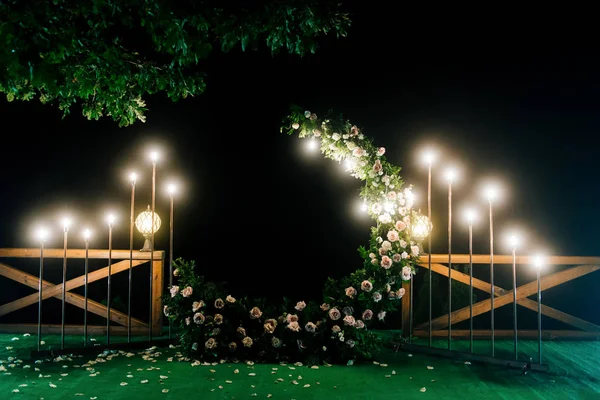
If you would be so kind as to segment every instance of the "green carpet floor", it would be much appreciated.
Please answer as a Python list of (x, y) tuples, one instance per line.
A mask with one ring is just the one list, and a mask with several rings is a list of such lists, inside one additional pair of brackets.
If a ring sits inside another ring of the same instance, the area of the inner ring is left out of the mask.
[[(600, 399), (600, 342), (544, 342), (545, 360), (552, 370), (548, 373), (534, 372), (524, 375), (518, 370), (474, 364), (417, 354), (390, 352), (382, 355), (378, 364), (366, 364), (351, 366), (321, 366), (317, 369), (291, 365), (231, 363), (193, 366), (191, 361), (179, 361), (177, 348), (160, 348), (152, 350), (121, 351), (111, 356), (74, 356), (70, 359), (36, 363), (29, 358), (29, 350), (36, 348), (36, 336), (0, 335), (0, 399), (90, 399), (94, 400), (115, 399), (242, 399), (261, 398), (284, 399), (422, 399), (474, 399), (478, 400), (497, 399), (515, 400), (522, 399)], [(520, 345), (522, 357), (537, 356), (537, 343), (522, 341)], [(497, 352), (512, 355), (512, 341), (496, 341)], [(489, 342), (477, 341), (476, 352), (485, 354), (489, 349)], [(67, 345), (80, 344), (81, 337), (67, 337)], [(59, 337), (45, 338), (47, 346), (58, 343)], [(466, 342), (457, 342), (452, 345), (456, 348), (465, 347)], [(436, 346), (445, 347), (446, 341), (435, 341)]]

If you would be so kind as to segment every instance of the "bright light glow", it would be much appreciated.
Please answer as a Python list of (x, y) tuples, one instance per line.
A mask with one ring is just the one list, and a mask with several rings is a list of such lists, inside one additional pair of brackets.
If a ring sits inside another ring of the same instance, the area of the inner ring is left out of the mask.
[(415, 202), (416, 196), (411, 190), (407, 190), (409, 191), (406, 191), (405, 195), (407, 203), (408, 208), (412, 208)]
[(88, 241), (89, 240), (91, 236), (91, 232), (90, 229), (85, 229), (83, 233), (83, 236), (86, 241)]
[(151, 152), (150, 150), (149, 156), (152, 162), (155, 163), (159, 160), (160, 156), (159, 152), (156, 150), (152, 150)]
[(465, 217), (468, 223), (471, 224), (473, 223), (477, 216), (477, 215), (474, 209), (469, 208), (465, 210)]
[(453, 183), (456, 179), (458, 175), (456, 168), (452, 167), (451, 167), (447, 169), (444, 174), (445, 178), (448, 182), (449, 183)]
[(176, 193), (177, 189), (177, 187), (174, 183), (170, 183), (167, 187), (168, 194), (171, 196), (172, 196)]
[(545, 265), (545, 258), (543, 255), (539, 254), (533, 257), (533, 266), (539, 270), (540, 269)]
[(72, 219), (71, 218), (66, 216), (67, 217), (63, 217), (61, 221), (62, 225), (65, 230), (68, 230), (72, 223)]
[(313, 139), (315, 138), (310, 138), (307, 142), (307, 149), (311, 151), (315, 151), (317, 149), (318, 145), (317, 140)]
[(41, 242), (45, 242), (48, 238), (49, 234), (49, 231), (44, 227), (38, 227), (35, 234), (37, 239)]
[(367, 200), (363, 201), (360, 207), (360, 210), (363, 212), (367, 212), (368, 210), (368, 206), (366, 201)]
[(509, 241), (509, 243), (512, 249), (514, 249), (519, 245), (520, 241), (520, 237), (516, 234), (511, 234), (508, 239)]
[(414, 239), (419, 242), (425, 239), (430, 233), (432, 229), (432, 225), (427, 216), (420, 214), (416, 214), (414, 223), (411, 227), (411, 234)]
[(109, 213), (106, 218), (108, 225), (110, 226), (114, 225), (116, 218), (114, 214), (110, 213)]
[(426, 164), (431, 165), (434, 163), (437, 157), (437, 153), (432, 149), (428, 149), (423, 152), (422, 157), (423, 160)]
[(147, 210), (140, 213), (137, 217), (135, 221), (135, 225), (138, 230), (142, 235), (147, 236), (151, 235), (153, 232), (157, 232), (161, 225), (161, 220), (158, 214), (154, 212), (154, 229), (152, 229), (152, 215), (153, 217), (152, 211), (148, 205)]
[(393, 203), (389, 202), (386, 201), (383, 206), (384, 210), (389, 213), (391, 213), (393, 211), (393, 207), (394, 207)]
[(129, 178), (130, 182), (135, 184), (137, 180), (138, 176), (137, 175), (135, 172), (131, 172), (129, 175)]
[(499, 197), (500, 191), (498, 186), (494, 184), (489, 184), (484, 187), (483, 193), (486, 199), (490, 202), (494, 201), (495, 200)]
[(354, 160), (352, 158), (348, 158), (345, 160), (345, 164), (346, 170), (353, 170), (355, 165)]

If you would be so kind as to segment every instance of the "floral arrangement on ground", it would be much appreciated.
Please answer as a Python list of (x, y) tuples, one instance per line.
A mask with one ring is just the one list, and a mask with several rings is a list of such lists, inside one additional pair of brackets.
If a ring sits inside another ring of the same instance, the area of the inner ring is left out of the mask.
[(283, 127), (290, 134), (297, 134), (301, 139), (314, 141), (325, 157), (344, 164), (348, 173), (365, 182), (360, 192), (364, 209), (377, 223), (372, 227), (368, 246), (358, 248), (364, 266), (339, 280), (328, 279), (324, 287), (322, 305), (301, 300), (291, 304), (285, 299), (279, 304), (270, 304), (264, 299), (235, 298), (215, 283), (207, 281), (195, 271), (195, 263), (180, 259), (175, 262), (174, 278), (178, 281), (164, 298), (164, 314), (182, 329), (181, 342), (190, 357), (204, 360), (231, 359), (261, 361), (303, 361), (308, 364), (352, 362), (373, 358), (381, 348), (382, 340), (369, 329), (375, 323), (384, 322), (387, 313), (398, 308), (405, 291), (401, 284), (412, 279), (419, 254), (419, 246), (411, 240), (412, 220), (420, 217), (412, 208), (412, 197), (410, 187), (402, 190), (403, 182), (399, 175), (400, 167), (393, 165), (386, 160), (384, 147), (377, 147), (359, 129), (341, 116), (336, 118), (331, 114), (320, 120), (315, 113), (294, 106)]

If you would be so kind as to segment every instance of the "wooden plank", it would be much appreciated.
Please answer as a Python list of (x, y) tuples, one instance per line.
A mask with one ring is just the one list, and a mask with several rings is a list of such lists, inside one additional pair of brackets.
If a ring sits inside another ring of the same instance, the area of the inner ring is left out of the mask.
[[(592, 266), (584, 265), (570, 268), (541, 278), (541, 289), (544, 290), (551, 288), (598, 270), (600, 266)], [(521, 286), (517, 290), (517, 301), (537, 293), (537, 281), (533, 281), (529, 283)], [(487, 312), (491, 310), (491, 301), (488, 299), (473, 304), (473, 317)], [(469, 319), (469, 306), (453, 311), (451, 315), (453, 323), (457, 323)], [(496, 297), (494, 303), (494, 307), (498, 308), (511, 303), (513, 296), (511, 290), (504, 295)], [(432, 319), (432, 330), (442, 329), (448, 326), (448, 320), (447, 315)]]
[[(0, 275), (16, 281), (34, 289), (38, 289), (39, 282), (37, 277), (4, 264), (0, 263)], [(66, 282), (66, 286), (67, 292), (65, 296), (65, 301), (83, 309), (85, 301), (83, 296), (68, 291), (70, 291), (85, 284), (85, 276), (80, 276)], [(0, 316), (1, 316), (38, 302), (39, 296), (37, 292), (14, 301), (0, 306)], [(42, 280), (43, 290), (42, 296), (43, 300), (48, 298), (55, 297), (62, 299), (62, 284), (55, 285), (47, 281)], [(106, 306), (92, 300), (88, 299), (88, 311), (106, 318), (107, 312)], [(88, 273), (88, 282), (90, 283), (105, 278), (108, 274), (108, 267), (107, 267)], [(117, 310), (111, 309), (111, 320), (122, 325), (126, 325), (128, 321), (127, 315)], [(129, 269), (129, 260), (124, 260), (112, 265), (112, 275)], [(145, 322), (132, 318), (132, 327), (135, 325), (148, 326)], [(146, 262), (142, 260), (133, 260), (133, 268)]]
[[(473, 277), (473, 287), (477, 289), (481, 290), (489, 294), (491, 291), (491, 284), (482, 280)], [(455, 280), (465, 284), (468, 286), (470, 282), (470, 276), (460, 271), (453, 269), (452, 274), (452, 278)], [(437, 273), (443, 276), (448, 277), (448, 266), (436, 263), (431, 265), (432, 271)], [(500, 287), (496, 286), (494, 287), (496, 296), (504, 295), (508, 292)], [(421, 267), (428, 269), (428, 264), (426, 263), (424, 264), (417, 264)], [(454, 261), (454, 254), (453, 256), (453, 263)]]
[[(565, 256), (546, 256), (545, 261), (546, 265), (600, 265), (600, 257)], [(512, 255), (506, 255), (494, 254), (494, 265), (508, 265), (512, 266)], [(469, 264), (469, 254), (452, 254), (452, 260), (454, 264)], [(473, 255), (473, 264), (490, 264), (490, 254)], [(532, 265), (535, 257), (531, 255), (522, 255), (516, 257), (516, 263), (520, 265), (525, 264)], [(448, 263), (448, 254), (431, 254), (432, 263)], [(425, 263), (428, 259), (426, 254), (423, 254), (419, 261), (421, 263)]]
[(153, 261), (152, 276), (153, 281), (152, 290), (152, 300), (153, 304), (152, 309), (152, 331), (153, 335), (160, 335), (162, 329), (164, 312), (163, 311), (162, 297), (163, 291), (163, 278), (164, 260)]
[[(0, 258), (39, 258), (40, 254), (39, 248), (0, 248)], [(108, 250), (100, 249), (89, 249), (89, 259), (109, 259), (109, 254)], [(61, 248), (55, 249), (49, 248), (44, 250), (44, 258), (57, 258), (62, 259), (64, 256), (64, 250)], [(114, 260), (130, 260), (130, 250), (112, 250), (111, 257)], [(67, 258), (72, 259), (85, 259), (85, 249), (67, 249)], [(150, 260), (150, 252), (144, 252), (137, 250), (133, 250), (133, 260)], [(165, 258), (165, 251), (159, 251), (155, 250), (153, 258), (156, 260)]]
[[(596, 331), (600, 331), (600, 326), (594, 324), (545, 305), (542, 305), (542, 314), (572, 326), (583, 330), (592, 332)], [(473, 287), (489, 294), (491, 291), (491, 285), (487, 282), (473, 277)], [(469, 286), (469, 275), (453, 269), (452, 276), (453, 279)], [(534, 311), (537, 312), (537, 301), (524, 298), (517, 301), (517, 304)], [(440, 264), (432, 264), (432, 271), (444, 276), (448, 276), (448, 267)], [(496, 285), (494, 288), (495, 295), (498, 296), (508, 293), (506, 290)], [(429, 326), (427, 322), (417, 326), (416, 329), (424, 329)], [(428, 269), (428, 264), (418, 264), (423, 268)]]
[(401, 300), (401, 318), (402, 318), (401, 322), (402, 336), (408, 338), (410, 335), (410, 292), (411, 288), (410, 286), (410, 282), (402, 282), (402, 286), (405, 290), (405, 293)]
[[(542, 333), (543, 340), (567, 339), (571, 340), (575, 339), (586, 340), (600, 340), (600, 333), (596, 332), (588, 332), (569, 330), (543, 330)], [(518, 330), (518, 335), (519, 339), (538, 339), (538, 330)], [(491, 339), (491, 330), (473, 330), (473, 339)], [(501, 338), (512, 339), (514, 334), (513, 330), (495, 330), (494, 333), (495, 338)], [(468, 339), (469, 335), (469, 330), (458, 330), (452, 329), (452, 339)], [(446, 339), (448, 336), (448, 330), (433, 330), (431, 336)], [(428, 338), (429, 334), (428, 330), (415, 330), (413, 335), (422, 338)]]
[[(37, 330), (37, 324), (0, 324), (0, 333), (16, 334), (29, 333), (33, 335)], [(62, 326), (59, 324), (42, 324), (42, 333), (48, 335), (53, 334), (60, 335)], [(106, 325), (99, 326), (93, 325), (88, 325), (88, 335), (97, 336), (106, 336)], [(83, 335), (83, 325), (65, 325), (65, 334), (70, 335)], [(127, 328), (122, 326), (111, 326), (111, 335), (122, 336), (127, 336)], [(132, 326), (132, 334), (137, 335), (147, 335), (147, 327), (141, 326)]]

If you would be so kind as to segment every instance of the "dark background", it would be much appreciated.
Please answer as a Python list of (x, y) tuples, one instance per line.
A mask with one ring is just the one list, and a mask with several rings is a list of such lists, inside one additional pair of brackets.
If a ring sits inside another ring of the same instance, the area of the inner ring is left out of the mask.
[[(48, 247), (62, 247), (59, 214), (66, 209), (77, 217), (70, 238), (71, 247), (82, 247), (81, 232), (84, 225), (94, 228), (93, 248), (107, 248), (107, 229), (102, 216), (111, 208), (121, 217), (115, 228), (114, 248), (128, 248), (129, 168), (141, 174), (137, 187), (137, 214), (150, 202), (151, 166), (143, 152), (156, 143), (165, 151), (158, 167), (157, 212), (164, 220), (155, 240), (159, 249), (168, 249), (168, 198), (163, 187), (172, 176), (185, 184), (175, 208), (175, 257), (195, 260), (201, 273), (212, 279), (227, 281), (234, 294), (319, 300), (325, 277), (339, 277), (362, 266), (356, 248), (367, 243), (371, 221), (355, 212), (361, 182), (345, 175), (337, 164), (318, 155), (305, 153), (302, 141), (279, 132), (280, 123), (292, 102), (320, 114), (330, 109), (342, 113), (387, 150), (387, 159), (403, 167), (402, 175), (424, 201), (427, 175), (417, 156), (421, 147), (433, 142), (441, 151), (440, 167), (449, 161), (461, 164), (465, 175), (454, 186), (455, 219), (453, 252), (466, 253), (466, 228), (459, 214), (465, 203), (477, 205), (483, 218), (475, 228), (475, 253), (489, 253), (485, 203), (478, 190), (488, 177), (498, 178), (506, 190), (496, 209), (497, 253), (509, 254), (502, 236), (514, 225), (527, 233), (522, 253), (544, 252), (562, 255), (600, 255), (597, 245), (598, 207), (597, 135), (600, 123), (597, 47), (584, 41), (585, 34), (561, 27), (513, 21), (510, 26), (484, 18), (467, 27), (462, 20), (434, 19), (424, 12), (384, 13), (379, 8), (352, 6), (354, 23), (347, 39), (325, 39), (318, 54), (302, 58), (286, 55), (271, 56), (268, 51), (216, 53), (202, 67), (207, 73), (207, 90), (203, 95), (173, 104), (161, 95), (148, 97), (148, 122), (120, 129), (111, 120), (87, 121), (76, 110), (64, 120), (56, 107), (0, 100), (2, 127), (0, 247), (37, 247), (31, 230), (38, 222), (54, 228)], [(585, 305), (598, 303), (598, 275), (593, 274), (547, 292), (544, 302), (600, 324), (595, 308)], [(438, 169), (434, 170), (433, 253), (446, 253), (446, 189)], [(33, 292), (2, 278), (2, 303)], [(509, 266), (497, 266), (497, 284), (510, 288)], [(47, 280), (60, 282), (60, 262), (48, 262)], [(524, 266), (519, 272), (519, 284), (534, 279), (534, 271)], [(147, 285), (145, 269), (134, 276), (142, 294)], [(68, 276), (81, 275), (83, 262), (71, 261)], [(6, 261), (36, 273), (36, 262)], [(115, 279), (118, 293), (125, 298), (126, 276)], [(475, 275), (488, 280), (487, 266), (475, 266)], [(93, 286), (98, 299), (106, 292), (104, 281)], [(3, 317), (6, 321), (28, 319), (27, 312)], [(445, 282), (435, 292), (443, 303)], [(144, 241), (136, 231), (136, 249)], [(497, 315), (510, 316), (510, 306)], [(143, 310), (145, 293), (136, 305)], [(525, 321), (534, 316), (522, 311)]]

